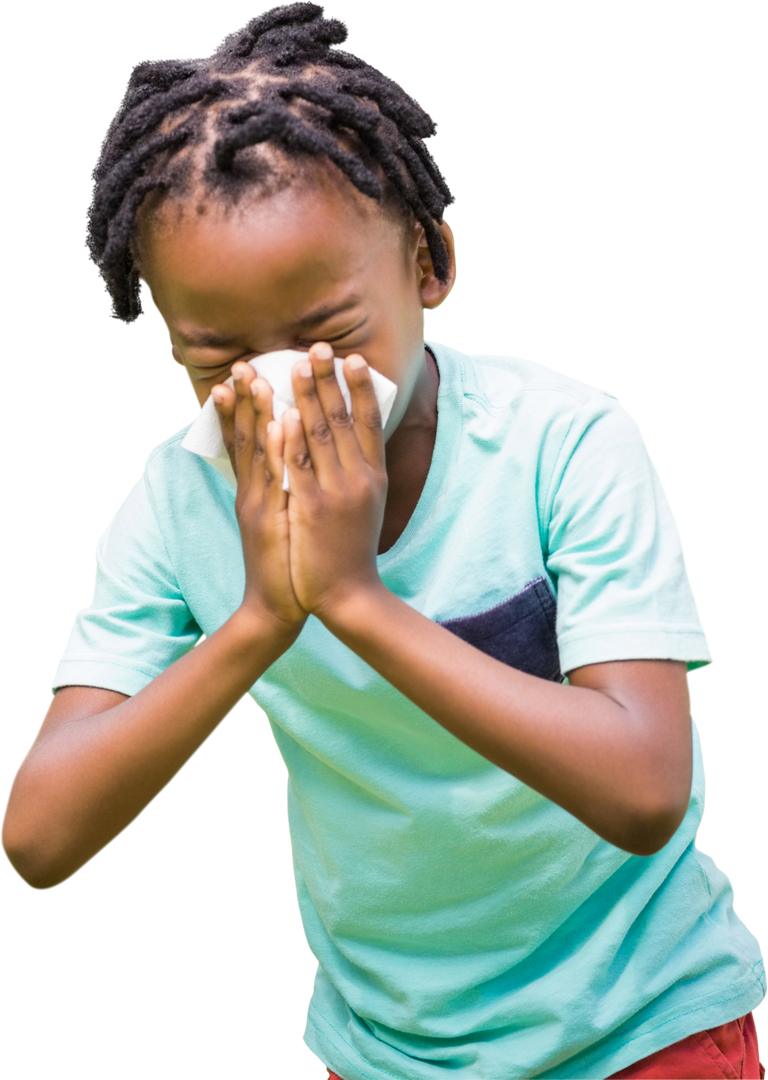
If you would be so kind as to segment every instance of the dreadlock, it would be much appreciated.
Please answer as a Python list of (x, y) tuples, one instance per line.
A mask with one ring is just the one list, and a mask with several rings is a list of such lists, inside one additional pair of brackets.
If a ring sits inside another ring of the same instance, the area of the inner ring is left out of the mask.
[(145, 62), (133, 70), (123, 102), (108, 131), (94, 173), (95, 186), (88, 218), (88, 248), (106, 283), (116, 318), (131, 322), (141, 313), (139, 272), (135, 256), (138, 214), (146, 198), (153, 194), (158, 204), (165, 198), (187, 195), (194, 183), (213, 196), (235, 201), (247, 190), (280, 186), (272, 158), (259, 150), (264, 143), (298, 165), (310, 158), (325, 157), (363, 194), (382, 203), (394, 203), (403, 215), (422, 224), (437, 277), (444, 282), (449, 272), (448, 253), (439, 228), (445, 206), (454, 199), (423, 141), (436, 131), (432, 119), (398, 85), (359, 58), (331, 47), (346, 41), (347, 29), (339, 20), (323, 18), (323, 8), (313, 3), (295, 3), (272, 9), (227, 38), (209, 59)]

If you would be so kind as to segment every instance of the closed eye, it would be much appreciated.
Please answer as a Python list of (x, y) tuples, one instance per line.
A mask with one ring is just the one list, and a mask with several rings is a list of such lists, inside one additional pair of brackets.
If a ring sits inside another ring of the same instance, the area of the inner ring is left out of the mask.
[[(254, 352), (245, 352), (238, 356), (234, 356), (232, 360), (227, 360), (220, 364), (186, 364), (196, 372), (218, 372), (237, 363), (246, 356), (253, 356)], [(327, 341), (329, 345), (335, 345), (336, 342), (352, 336), (366, 323), (368, 319), (364, 319), (361, 324), (333, 338), (314, 338), (310, 341), (298, 341), (296, 345), (305, 346), (310, 350), (316, 341)], [(200, 376), (200, 381), (203, 382), (207, 379), (216, 379), (217, 375)]]

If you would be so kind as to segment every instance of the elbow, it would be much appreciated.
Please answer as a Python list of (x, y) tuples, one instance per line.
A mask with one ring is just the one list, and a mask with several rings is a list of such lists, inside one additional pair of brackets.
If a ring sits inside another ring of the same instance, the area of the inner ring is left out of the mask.
[(687, 798), (684, 804), (680, 801), (656, 806), (638, 815), (629, 844), (620, 845), (632, 854), (643, 857), (655, 855), (665, 847), (677, 832), (687, 812), (689, 800)]
[(5, 852), (11, 864), (22, 879), (33, 888), (40, 890), (48, 889), (63, 882), (71, 875), (71, 871), (63, 870), (29, 849), (4, 843)]
[(44, 887), (39, 884), (38, 876), (22, 853), (17, 851), (11, 851), (2, 844), (2, 856), (11, 872), (31, 892), (42, 892)]
[(665, 762), (656, 763), (647, 784), (646, 804), (643, 808), (639, 855), (647, 856), (654, 855), (667, 845), (677, 832), (686, 816), (690, 803), (693, 774), (691, 749), (689, 741), (685, 746), (687, 752), (683, 761), (674, 769), (665, 769)]
[(44, 890), (50, 888), (64, 880), (63, 876), (52, 875), (38, 868), (35, 864), (27, 862), (23, 857), (12, 856), (6, 851), (9, 859), (14, 868), (22, 879), (31, 887), (38, 890)]
[(13, 876), (19, 880), (31, 892), (41, 892), (42, 890), (37, 880), (37, 876), (28, 864), (23, 855), (15, 851), (7, 851), (3, 845), (2, 854), (6, 866), (10, 869)]

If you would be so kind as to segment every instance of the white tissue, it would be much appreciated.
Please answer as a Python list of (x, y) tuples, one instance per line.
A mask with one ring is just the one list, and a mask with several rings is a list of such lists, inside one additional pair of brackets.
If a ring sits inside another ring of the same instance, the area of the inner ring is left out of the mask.
[[(232, 486), (236, 486), (236, 478), (222, 436), (219, 419), (212, 400), (209, 396), (181, 444), (183, 448), (202, 457), (225, 477)], [(262, 355), (249, 361), (256, 372), (269, 383), (273, 391), (273, 416), (279, 423), (287, 409), (295, 405), (291, 380), (291, 372), (296, 362), (307, 358), (307, 353), (290, 350), (283, 350)], [(381, 414), (382, 425), (386, 424), (397, 393), (397, 385), (371, 367), (372, 383)], [(343, 360), (335, 358), (336, 376), (348, 411), (351, 416), (351, 399), (343, 373)], [(284, 490), (289, 490), (288, 472), (286, 467), (283, 483)], [(228, 386), (233, 387), (233, 378), (226, 380)]]

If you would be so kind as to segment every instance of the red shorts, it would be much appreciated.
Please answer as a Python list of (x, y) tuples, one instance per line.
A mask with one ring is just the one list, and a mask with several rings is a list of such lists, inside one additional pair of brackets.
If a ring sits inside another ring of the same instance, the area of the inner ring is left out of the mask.
[[(742, 1018), (706, 1031), (699, 1032), (656, 1052), (613, 1075), (609, 1080), (764, 1080), (765, 1070), (759, 1061), (757, 1037), (752, 1012)], [(338, 1076), (329, 1070), (329, 1080), (341, 1080)]]

